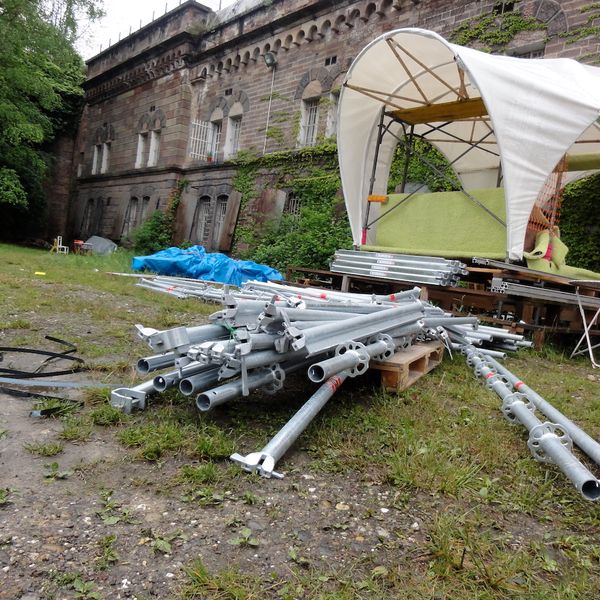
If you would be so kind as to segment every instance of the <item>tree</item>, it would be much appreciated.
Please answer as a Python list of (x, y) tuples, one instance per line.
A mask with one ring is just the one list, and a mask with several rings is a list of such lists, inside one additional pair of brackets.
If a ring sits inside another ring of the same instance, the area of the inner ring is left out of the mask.
[(76, 35), (76, 22), (72, 16), (86, 10), (90, 16), (98, 16), (98, 3), (91, 0), (68, 0), (49, 2), (38, 0), (3, 0), (0, 6), (0, 205), (2, 209), (1, 232), (25, 231), (28, 227), (35, 227), (44, 206), (44, 182), (50, 160), (47, 150), (57, 135), (76, 128), (81, 105), (84, 70), (82, 61), (72, 46), (72, 41)]

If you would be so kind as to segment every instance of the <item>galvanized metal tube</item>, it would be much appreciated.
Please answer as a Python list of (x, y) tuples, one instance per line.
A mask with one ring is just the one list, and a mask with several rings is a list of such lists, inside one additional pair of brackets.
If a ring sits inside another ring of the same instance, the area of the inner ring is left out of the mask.
[(212, 386), (218, 381), (219, 375), (219, 367), (217, 366), (210, 369), (185, 378), (181, 379), (179, 383), (179, 389), (181, 393), (188, 396), (202, 391), (202, 390)]
[(324, 325), (320, 327), (303, 330), (299, 336), (290, 328), (286, 329), (286, 333), (291, 337), (292, 347), (296, 349), (307, 348), (309, 354), (314, 354), (336, 346), (349, 340), (355, 340), (384, 331), (397, 328), (414, 321), (423, 315), (423, 307), (419, 301), (369, 315), (360, 315), (354, 318), (331, 324)]
[[(353, 350), (348, 351), (312, 365), (308, 368), (308, 376), (310, 380), (316, 383), (320, 383), (339, 373), (355, 368), (363, 359), (360, 352)], [(386, 341), (381, 340), (365, 346), (364, 351), (368, 354), (369, 359), (383, 353), (388, 349), (388, 345)]]
[[(242, 396), (243, 385), (241, 380), (237, 380), (206, 391), (198, 395), (196, 401), (196, 405), (199, 410), (203, 412), (207, 412), (217, 406)], [(247, 384), (250, 391), (254, 390), (272, 383), (276, 376), (273, 370), (269, 369), (266, 369), (248, 374), (248, 379)]]
[(136, 365), (136, 371), (141, 375), (146, 375), (151, 372), (165, 368), (174, 365), (177, 355), (172, 352), (167, 352), (169, 353), (155, 355), (139, 359)]
[(163, 392), (178, 384), (182, 378), (188, 377), (209, 369), (213, 368), (212, 365), (208, 365), (196, 362), (189, 365), (180, 370), (175, 370), (156, 376), (152, 382), (154, 389), (158, 392)]
[(348, 376), (346, 372), (331, 377), (322, 385), (318, 389), (275, 436), (272, 438), (262, 450), (262, 454), (270, 456), (274, 459), (275, 463), (280, 459), (291, 446), (333, 395), (341, 386)]
[(542, 423), (525, 404), (521, 398), (527, 395), (517, 392), (517, 399), (510, 388), (500, 379), (486, 362), (494, 359), (487, 357), (479, 357), (475, 349), (467, 350), (467, 355), (480, 376), (489, 380), (488, 384), (505, 402), (509, 400), (508, 410), (518, 422), (525, 426), (530, 433), (528, 445), (536, 458), (534, 451), (535, 446), (540, 447), (546, 456), (543, 460), (548, 463), (548, 456), (550, 461), (555, 463), (586, 499), (591, 500), (600, 500), (600, 482), (565, 446), (554, 430), (555, 423)]
[[(506, 359), (507, 357), (506, 353), (494, 350), (486, 349), (482, 348), (478, 348), (477, 351), (479, 354), (483, 354), (487, 356), (490, 356), (495, 358)], [(451, 342), (450, 346), (452, 350), (461, 351), (465, 345)]]
[(553, 406), (540, 395), (524, 383), (515, 375), (504, 366), (490, 356), (485, 359), (498, 373), (506, 378), (517, 391), (523, 394), (544, 414), (552, 421), (564, 429), (569, 435), (575, 444), (596, 463), (600, 465), (600, 444), (590, 436), (560, 411)]
[(245, 470), (251, 472), (258, 472), (261, 476), (269, 478), (271, 477), (282, 478), (283, 475), (274, 471), (275, 465), (293, 444), (327, 402), (339, 388), (349, 374), (345, 372), (331, 378), (320, 387), (286, 424), (269, 442), (261, 451), (244, 456), (234, 453), (230, 458)]

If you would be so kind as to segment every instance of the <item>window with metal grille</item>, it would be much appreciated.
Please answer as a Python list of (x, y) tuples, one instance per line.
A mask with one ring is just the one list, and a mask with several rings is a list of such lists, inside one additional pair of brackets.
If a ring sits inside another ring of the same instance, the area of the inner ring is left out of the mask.
[(121, 234), (121, 238), (128, 235), (132, 231), (135, 226), (138, 212), (138, 197), (131, 197), (129, 202), (127, 208), (123, 222), (122, 227)]
[(294, 217), (299, 217), (301, 210), (301, 199), (293, 194), (290, 193), (287, 197), (284, 206), (283, 213), (288, 214)]
[(236, 155), (239, 149), (239, 143), (241, 130), (242, 116), (230, 118), (228, 124), (227, 141), (224, 153), (226, 158), (228, 158)]
[(201, 160), (206, 160), (207, 153), (209, 148), (209, 140), (210, 138), (209, 133), (211, 124), (207, 121), (194, 121), (191, 126), (190, 145), (189, 154), (191, 158), (195, 158)]
[(209, 196), (203, 196), (198, 199), (196, 206), (189, 235), (189, 239), (194, 242), (204, 243), (208, 237), (209, 231), (209, 226), (210, 204), (211, 200)]
[(516, 51), (513, 55), (514, 57), (531, 59), (538, 58), (543, 58), (545, 52), (543, 48), (541, 49), (537, 49), (529, 51), (522, 52)]
[(301, 128), (301, 146), (310, 146), (315, 145), (317, 136), (319, 112), (319, 99), (312, 99), (303, 101), (303, 106)]
[(215, 218), (214, 234), (213, 245), (217, 246), (221, 237), (225, 220), (226, 213), (227, 207), (228, 195), (222, 195), (217, 197), (217, 202)]
[(201, 160), (214, 160), (217, 156), (220, 143), (222, 125), (222, 121), (194, 121), (192, 123), (189, 154), (191, 158), (195, 158)]
[(94, 206), (94, 199), (90, 198), (85, 206), (81, 224), (80, 229), (80, 235), (83, 237), (89, 237), (91, 231), (91, 227), (92, 217)]

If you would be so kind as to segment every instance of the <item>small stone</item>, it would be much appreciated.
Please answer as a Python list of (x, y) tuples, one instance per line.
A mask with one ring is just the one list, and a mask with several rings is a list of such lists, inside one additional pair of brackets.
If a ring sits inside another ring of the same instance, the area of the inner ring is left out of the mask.
[(389, 512), (389, 509), (384, 507), (382, 507), (381, 506), (380, 511), (385, 514)]
[(418, 531), (420, 530), (420, 526), (418, 522), (416, 522), (416, 521), (412, 523), (411, 528), (414, 531)]
[(385, 529), (380, 527), (376, 529), (377, 538), (386, 539), (390, 538), (390, 533)]
[(167, 572), (165, 576), (168, 578), (173, 578), (176, 576), (173, 573), (169, 572)]
[(350, 506), (349, 505), (342, 502), (340, 502), (336, 504), (335, 509), (341, 511), (346, 511), (350, 510)]

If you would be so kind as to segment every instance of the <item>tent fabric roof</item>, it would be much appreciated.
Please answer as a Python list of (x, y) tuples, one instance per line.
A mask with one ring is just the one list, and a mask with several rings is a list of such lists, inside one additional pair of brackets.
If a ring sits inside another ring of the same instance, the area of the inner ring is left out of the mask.
[[(344, 195), (355, 244), (360, 244), (382, 107), (389, 111), (429, 112), (416, 108), (472, 100), (473, 107), (461, 106), (467, 112), (475, 115), (447, 123), (442, 111), (437, 121), (415, 124), (415, 133), (424, 136), (451, 161), (465, 189), (495, 187), (501, 166), (506, 202), (507, 252), (509, 259), (521, 259), (529, 214), (546, 180), (566, 151), (571, 155), (600, 152), (600, 68), (583, 65), (571, 59), (529, 59), (492, 55), (449, 43), (433, 31), (410, 28), (385, 33), (362, 50), (348, 71), (340, 97), (338, 112), (338, 150)], [(397, 141), (392, 135), (385, 135), (378, 156), (373, 194), (385, 194), (390, 167)], [(399, 137), (404, 135), (401, 123), (393, 123), (388, 131)], [(479, 114), (475, 106), (479, 97), (487, 109)], [(374, 231), (371, 227), (366, 241), (374, 243)], [(369, 220), (376, 216), (378, 207), (372, 206)]]

